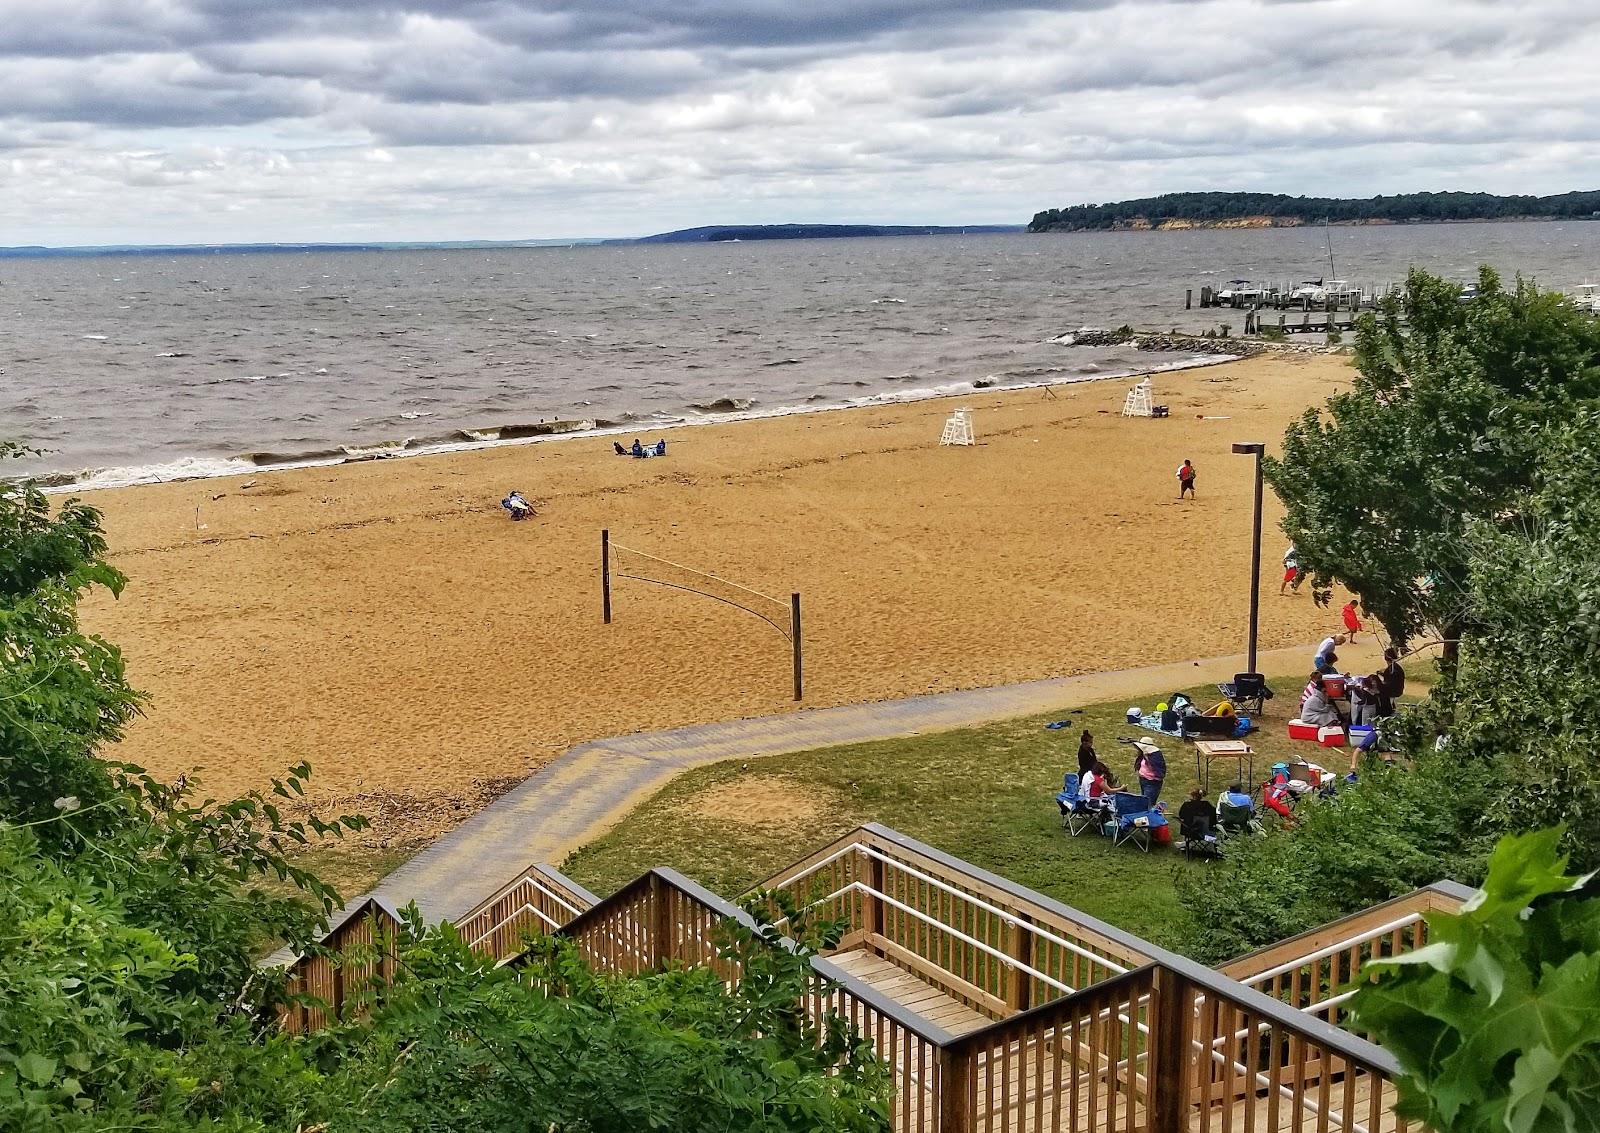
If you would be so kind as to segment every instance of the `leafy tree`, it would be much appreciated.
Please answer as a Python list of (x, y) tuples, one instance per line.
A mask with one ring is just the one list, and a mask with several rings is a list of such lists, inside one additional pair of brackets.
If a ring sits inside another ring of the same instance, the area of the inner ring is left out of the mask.
[(1506, 527), (1520, 520), (1526, 496), (1538, 487), (1541, 449), (1546, 431), (1600, 394), (1600, 324), (1570, 307), (1558, 296), (1521, 282), (1507, 291), (1490, 269), (1482, 270), (1477, 297), (1463, 303), (1456, 284), (1413, 271), (1402, 294), (1389, 299), (1379, 317), (1363, 316), (1356, 330), (1354, 386), (1289, 426), (1280, 456), (1265, 461), (1265, 474), (1287, 509), (1283, 526), (1313, 576), (1318, 601), (1326, 601), (1334, 581), (1353, 591), (1393, 638), (1402, 645), (1432, 627), (1443, 637), (1452, 661), (1456, 642), (1473, 629), (1474, 611), (1465, 599), (1469, 525), (1478, 520)]
[[(119, 595), (126, 580), (102, 558), (106, 548), (98, 510), (70, 499), (57, 510), (32, 482), (0, 479), (0, 660), (0, 815), (0, 821), (33, 822), (53, 816), (57, 799), (72, 798), (89, 807), (102, 805), (117, 793), (110, 771), (92, 755), (97, 746), (115, 741), (139, 708), (140, 698), (127, 683), (121, 653), (103, 639), (81, 632), (75, 606), (84, 593), (97, 584)], [(0, 460), (24, 456), (28, 450), (0, 441)]]
[(1600, 579), (1592, 565), (1600, 559), (1600, 452), (1591, 441), (1600, 427), (1600, 410), (1590, 408), (1545, 432), (1538, 478), (1543, 486), (1519, 508), (1520, 523), (1476, 522), (1469, 529), (1467, 594), (1477, 631), (1463, 649), (1458, 677), (1437, 690), (1430, 708), (1432, 730), (1449, 736), (1447, 751), (1456, 765), (1494, 766), (1499, 788), (1488, 802), (1481, 822), (1493, 833), (1509, 833), (1566, 824), (1564, 849), (1581, 868), (1600, 868), (1600, 846), (1592, 836), (1600, 809), (1600, 768), (1592, 756), (1600, 742)]
[(1031, 232), (1092, 230), (1125, 227), (1139, 220), (1155, 224), (1168, 219), (1204, 222), (1263, 216), (1288, 224), (1382, 220), (1395, 221), (1446, 221), (1516, 217), (1587, 218), (1600, 211), (1600, 190), (1541, 197), (1454, 192), (1405, 194), (1364, 199), (1327, 198), (1241, 192), (1176, 193), (1105, 204), (1085, 204), (1037, 212), (1028, 226)]
[(1373, 963), (1380, 975), (1376, 984), (1361, 989), (1350, 1003), (1355, 1022), (1391, 1050), (1403, 1066), (1398, 1111), (1440, 1133), (1571, 1133), (1600, 1126), (1600, 896), (1577, 889), (1580, 879), (1565, 876), (1567, 861), (1556, 853), (1561, 831), (1553, 829), (1505, 839), (1492, 854), (1482, 892), (1458, 914), (1428, 914), (1429, 945), (1411, 954)]

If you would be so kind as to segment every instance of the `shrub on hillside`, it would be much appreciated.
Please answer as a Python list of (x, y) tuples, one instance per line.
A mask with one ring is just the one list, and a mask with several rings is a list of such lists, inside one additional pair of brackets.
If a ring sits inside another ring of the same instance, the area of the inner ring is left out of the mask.
[(1185, 951), (1206, 963), (1218, 963), (1443, 878), (1476, 878), (1490, 842), (1481, 817), (1493, 792), (1492, 771), (1480, 766), (1463, 767), (1442, 755), (1429, 755), (1410, 770), (1386, 767), (1374, 761), (1364, 769), (1359, 783), (1345, 788), (1335, 798), (1303, 802), (1295, 829), (1276, 828), (1261, 836), (1239, 836), (1228, 841), (1225, 859), (1205, 869), (1181, 871), (1178, 881), (1179, 898), (1186, 914)]

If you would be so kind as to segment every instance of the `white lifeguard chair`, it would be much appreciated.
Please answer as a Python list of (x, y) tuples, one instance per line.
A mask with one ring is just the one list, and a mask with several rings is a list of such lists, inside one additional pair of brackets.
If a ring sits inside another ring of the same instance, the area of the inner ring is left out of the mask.
[(1128, 392), (1122, 413), (1122, 417), (1153, 417), (1153, 387), (1150, 378), (1145, 378)]
[(975, 444), (975, 437), (972, 425), (970, 408), (957, 408), (945, 423), (939, 442), (940, 446), (957, 445), (971, 446)]

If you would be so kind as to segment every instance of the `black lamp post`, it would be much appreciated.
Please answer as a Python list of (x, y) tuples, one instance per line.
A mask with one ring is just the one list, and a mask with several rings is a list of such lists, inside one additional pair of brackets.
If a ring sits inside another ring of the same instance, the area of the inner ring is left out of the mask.
[(1247, 672), (1257, 673), (1257, 654), (1259, 607), (1263, 486), (1262, 461), (1266, 445), (1261, 442), (1236, 442), (1231, 445), (1234, 454), (1254, 454), (1254, 495), (1249, 628), (1247, 658)]

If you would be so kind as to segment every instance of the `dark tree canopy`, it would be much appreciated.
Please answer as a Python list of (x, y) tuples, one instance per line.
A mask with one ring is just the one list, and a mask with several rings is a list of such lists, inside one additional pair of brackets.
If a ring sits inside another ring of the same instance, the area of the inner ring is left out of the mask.
[(1140, 222), (1156, 225), (1169, 219), (1203, 223), (1263, 217), (1290, 223), (1384, 221), (1396, 223), (1527, 218), (1590, 218), (1600, 213), (1600, 190), (1540, 197), (1524, 195), (1503, 196), (1471, 192), (1426, 192), (1358, 199), (1311, 197), (1249, 192), (1204, 192), (1176, 193), (1112, 203), (1079, 205), (1044, 210), (1034, 215), (1028, 229), (1034, 232), (1112, 229)]
[(1366, 316), (1357, 324), (1354, 386), (1289, 426), (1280, 456), (1266, 460), (1266, 476), (1287, 509), (1283, 525), (1324, 598), (1335, 581), (1355, 593), (1395, 640), (1403, 644), (1432, 629), (1453, 641), (1471, 630), (1473, 615), (1464, 598), (1470, 523), (1515, 524), (1541, 479), (1540, 449), (1547, 431), (1571, 419), (1577, 408), (1600, 395), (1600, 323), (1551, 294), (1520, 281), (1508, 290), (1485, 268), (1476, 297), (1463, 301), (1458, 285), (1418, 271), (1376, 317)]

